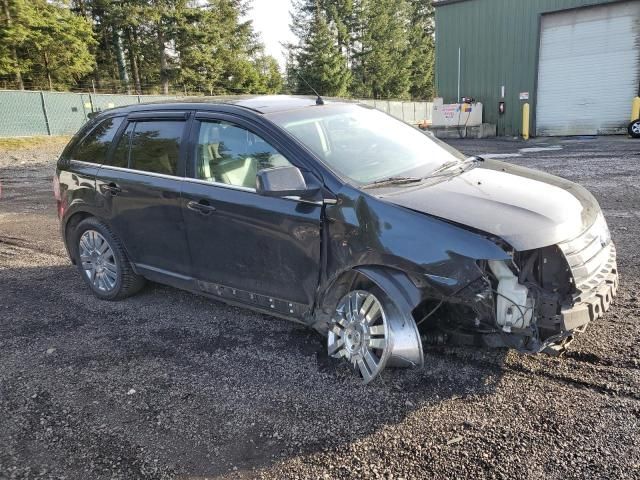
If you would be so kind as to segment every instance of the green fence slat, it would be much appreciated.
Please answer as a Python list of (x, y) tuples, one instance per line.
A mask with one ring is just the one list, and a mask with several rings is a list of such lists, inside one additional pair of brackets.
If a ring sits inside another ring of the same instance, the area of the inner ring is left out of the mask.
[(87, 119), (81, 95), (72, 93), (54, 92), (43, 92), (51, 134), (52, 135), (69, 135), (73, 134), (85, 123)]
[[(130, 95), (27, 91), (0, 90), (0, 137), (48, 135), (47, 118), (51, 135), (72, 135), (88, 120), (90, 113), (133, 104), (175, 100), (180, 97), (173, 95)], [(430, 118), (432, 103), (422, 102), (406, 102), (382, 100), (360, 100), (360, 101), (410, 123)]]
[(0, 137), (15, 136), (24, 136), (47, 135), (47, 128), (42, 105), (41, 97), (39, 91), (0, 91)]

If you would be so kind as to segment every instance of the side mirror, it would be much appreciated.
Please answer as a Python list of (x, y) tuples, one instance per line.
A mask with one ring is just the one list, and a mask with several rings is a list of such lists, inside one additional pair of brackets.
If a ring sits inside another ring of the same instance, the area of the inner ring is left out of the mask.
[(278, 197), (295, 196), (303, 198), (311, 196), (320, 189), (308, 186), (301, 171), (296, 166), (284, 166), (264, 169), (258, 172), (256, 180), (256, 190), (258, 194), (270, 197)]

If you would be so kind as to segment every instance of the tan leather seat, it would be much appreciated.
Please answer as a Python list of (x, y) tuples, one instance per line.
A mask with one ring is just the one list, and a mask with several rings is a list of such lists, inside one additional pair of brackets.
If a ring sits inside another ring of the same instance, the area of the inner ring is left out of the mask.
[(212, 163), (212, 172), (215, 177), (220, 179), (223, 183), (250, 188), (256, 188), (257, 161), (251, 157), (248, 157), (235, 160), (224, 160), (219, 163)]

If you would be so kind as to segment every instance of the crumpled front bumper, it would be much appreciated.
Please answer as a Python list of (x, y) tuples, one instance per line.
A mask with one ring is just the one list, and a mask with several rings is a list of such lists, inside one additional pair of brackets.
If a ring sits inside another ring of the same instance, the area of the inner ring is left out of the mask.
[(559, 245), (567, 260), (575, 283), (576, 291), (572, 305), (561, 308), (561, 328), (566, 331), (572, 331), (580, 328), (602, 316), (609, 308), (617, 292), (619, 282), (617, 269), (615, 245), (610, 240), (606, 242), (592, 229), (576, 239)]

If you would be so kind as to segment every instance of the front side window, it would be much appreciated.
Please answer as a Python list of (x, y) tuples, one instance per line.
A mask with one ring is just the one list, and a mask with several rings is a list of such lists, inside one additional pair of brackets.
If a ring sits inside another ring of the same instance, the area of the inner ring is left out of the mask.
[[(159, 121), (139, 121), (134, 124), (130, 142), (129, 167), (141, 171), (171, 175), (177, 175), (180, 147), (186, 121)], [(113, 159), (118, 161), (120, 144)]]
[(103, 164), (112, 141), (123, 120), (123, 117), (113, 117), (104, 120), (96, 127), (83, 139), (74, 147), (70, 155), (70, 159), (94, 163), (99, 164)]
[(329, 105), (268, 114), (268, 118), (294, 136), (332, 170), (358, 184), (364, 184), (399, 176), (424, 177), (446, 163), (463, 159), (464, 155), (436, 139), (430, 137), (416, 129), (381, 112), (355, 105)]
[(256, 188), (256, 175), (261, 169), (290, 165), (287, 159), (272, 146), (259, 136), (246, 129), (228, 122), (220, 121), (201, 121), (196, 149), (196, 178), (207, 181), (251, 188)]

